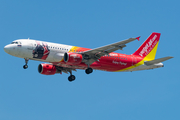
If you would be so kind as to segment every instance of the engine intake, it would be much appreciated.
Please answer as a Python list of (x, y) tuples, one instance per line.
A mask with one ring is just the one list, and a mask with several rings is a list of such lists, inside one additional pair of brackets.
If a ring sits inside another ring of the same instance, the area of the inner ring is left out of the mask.
[(38, 68), (38, 72), (41, 74), (46, 75), (54, 75), (56, 72), (56, 67), (54, 65), (46, 64), (39, 64)]
[(64, 56), (64, 60), (66, 63), (67, 64), (72, 65), (76, 65), (81, 63), (83, 58), (81, 54), (73, 53), (65, 53)]

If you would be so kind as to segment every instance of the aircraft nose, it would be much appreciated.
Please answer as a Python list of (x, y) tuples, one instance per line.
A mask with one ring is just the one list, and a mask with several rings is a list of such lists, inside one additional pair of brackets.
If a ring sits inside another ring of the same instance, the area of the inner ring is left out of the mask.
[(4, 51), (7, 53), (9, 53), (10, 49), (10, 47), (11, 46), (7, 45), (4, 47)]

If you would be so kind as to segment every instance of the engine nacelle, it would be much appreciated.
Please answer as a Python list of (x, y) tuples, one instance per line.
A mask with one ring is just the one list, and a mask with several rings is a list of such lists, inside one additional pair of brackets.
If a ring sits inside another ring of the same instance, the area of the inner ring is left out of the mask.
[(39, 64), (38, 68), (38, 72), (41, 74), (46, 75), (54, 75), (56, 72), (56, 67), (54, 65), (46, 64)]
[(73, 53), (65, 53), (64, 56), (64, 60), (66, 63), (67, 64), (72, 65), (76, 65), (81, 63), (83, 58), (81, 54)]

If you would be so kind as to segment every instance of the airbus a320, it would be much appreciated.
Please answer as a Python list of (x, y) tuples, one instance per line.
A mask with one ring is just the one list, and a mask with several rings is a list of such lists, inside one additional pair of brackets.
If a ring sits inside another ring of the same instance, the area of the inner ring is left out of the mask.
[(44, 62), (48, 62), (39, 64), (38, 69), (38, 73), (45, 75), (53, 75), (58, 73), (62, 74), (62, 72), (71, 74), (68, 78), (70, 82), (75, 80), (75, 76), (72, 73), (72, 71), (76, 71), (76, 69), (80, 69), (85, 70), (85, 74), (89, 74), (93, 72), (93, 70), (99, 70), (113, 72), (125, 72), (132, 71), (145, 70), (163, 67), (164, 66), (162, 62), (169, 59), (173, 58), (172, 56), (156, 59), (155, 58), (156, 52), (161, 34), (159, 33), (153, 32), (147, 39), (133, 54), (129, 55), (113, 52), (120, 49), (121, 51), (126, 45), (126, 44), (135, 40), (139, 40), (140, 37), (126, 39), (115, 43), (100, 47), (94, 49), (90, 49), (81, 47), (53, 43), (36, 40), (28, 39), (20, 39), (16, 40), (9, 44), (4, 47), (4, 51), (10, 55), (25, 59), (25, 65), (22, 67), (27, 70), (28, 66), (28, 60), (35, 60)]

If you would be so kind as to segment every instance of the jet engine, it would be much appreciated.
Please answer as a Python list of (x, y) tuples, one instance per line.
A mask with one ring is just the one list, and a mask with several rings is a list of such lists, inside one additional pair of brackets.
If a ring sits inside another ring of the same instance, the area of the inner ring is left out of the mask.
[(65, 60), (66, 64), (71, 65), (76, 65), (81, 63), (83, 58), (81, 54), (73, 53), (65, 53), (64, 56), (64, 62)]
[(54, 65), (48, 64), (39, 64), (38, 68), (38, 72), (41, 74), (46, 75), (54, 75), (56, 72), (56, 67)]

